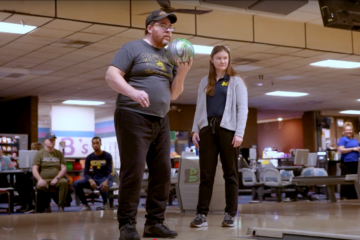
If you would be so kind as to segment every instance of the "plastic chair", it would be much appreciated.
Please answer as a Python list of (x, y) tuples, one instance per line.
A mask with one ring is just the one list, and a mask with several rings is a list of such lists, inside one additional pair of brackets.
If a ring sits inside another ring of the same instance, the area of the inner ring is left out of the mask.
[(114, 199), (118, 197), (118, 194), (114, 194), (114, 191), (117, 191), (119, 188), (119, 175), (116, 170), (113, 178), (113, 183), (112, 188), (111, 186), (108, 190), (108, 196), (110, 207), (111, 208), (115, 207), (113, 205)]
[(11, 192), (15, 191), (14, 190), (14, 189), (10, 187), (8, 188), (0, 188), (0, 195), (5, 194), (9, 195), (8, 196), (8, 215), (10, 215), (12, 209), (11, 208)]
[[(283, 189), (284, 187), (292, 185), (292, 177), (289, 178), (289, 181), (283, 181), (282, 182), (280, 173), (278, 170), (271, 168), (264, 170), (264, 185), (270, 187), (275, 190), (277, 197), (277, 201), (280, 202), (281, 202), (281, 194), (283, 191)], [(297, 190), (294, 191), (297, 192)]]
[(262, 202), (264, 193), (264, 183), (260, 182), (257, 182), (256, 179), (255, 173), (251, 170), (247, 168), (243, 168), (242, 170), (241, 168), (242, 176), (242, 181), (244, 186), (248, 187), (252, 187), (252, 200), (254, 200), (256, 199), (256, 195), (257, 193), (259, 197), (259, 201)]

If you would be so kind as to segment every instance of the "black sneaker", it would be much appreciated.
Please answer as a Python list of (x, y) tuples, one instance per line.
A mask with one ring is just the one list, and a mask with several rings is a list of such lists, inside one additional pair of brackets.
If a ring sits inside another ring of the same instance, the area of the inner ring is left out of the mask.
[(207, 227), (208, 225), (206, 216), (203, 214), (197, 214), (195, 218), (190, 224), (191, 227), (195, 227), (199, 228), (203, 227)]
[(222, 223), (222, 227), (231, 227), (235, 226), (234, 221), (234, 217), (233, 217), (227, 213), (225, 213), (224, 219)]
[(175, 231), (169, 229), (165, 224), (161, 222), (153, 225), (149, 225), (145, 224), (144, 232), (143, 237), (153, 237), (168, 238), (172, 238), (178, 236), (178, 233)]
[(134, 224), (130, 223), (128, 223), (124, 225), (120, 228), (120, 236), (119, 240), (140, 240), (140, 237), (136, 229)]

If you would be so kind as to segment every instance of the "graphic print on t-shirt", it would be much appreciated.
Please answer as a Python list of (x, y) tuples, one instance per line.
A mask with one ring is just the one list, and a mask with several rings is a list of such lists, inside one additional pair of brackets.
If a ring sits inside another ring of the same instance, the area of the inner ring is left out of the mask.
[(152, 54), (146, 53), (147, 54), (142, 54), (142, 60), (147, 63), (145, 64), (150, 67), (151, 67), (151, 69), (149, 68), (145, 69), (146, 73), (151, 74), (159, 74), (169, 78), (172, 78), (172, 74), (169, 73), (165, 67), (164, 63), (165, 64), (169, 64), (168, 60), (166, 57), (160, 56), (156, 54)]
[(60, 159), (55, 157), (45, 157), (41, 160), (44, 162), (60, 162)]
[(101, 169), (101, 167), (106, 165), (106, 160), (92, 160), (91, 159), (90, 164), (93, 168)]

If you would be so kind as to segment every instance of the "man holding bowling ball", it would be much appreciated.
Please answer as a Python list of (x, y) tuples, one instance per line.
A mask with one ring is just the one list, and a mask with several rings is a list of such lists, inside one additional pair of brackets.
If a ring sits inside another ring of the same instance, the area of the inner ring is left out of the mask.
[(143, 237), (162, 237), (167, 238), (177, 236), (177, 232), (170, 230), (164, 223), (164, 216), (169, 195), (171, 166), (170, 157), (170, 131), (167, 113), (170, 108), (170, 101), (176, 99), (183, 91), (184, 79), (192, 64), (192, 58), (186, 63), (177, 63), (177, 68), (169, 62), (166, 56), (164, 47), (169, 44), (174, 29), (172, 25), (177, 21), (176, 15), (158, 10), (149, 14), (146, 19), (145, 38), (127, 43), (118, 51), (106, 73), (106, 79), (108, 83), (118, 94), (114, 119), (121, 160), (118, 212), (118, 218), (121, 240), (136, 240), (141, 238), (136, 229), (136, 218), (140, 197), (141, 185), (146, 162), (149, 171), (147, 200), (146, 201), (146, 220)]

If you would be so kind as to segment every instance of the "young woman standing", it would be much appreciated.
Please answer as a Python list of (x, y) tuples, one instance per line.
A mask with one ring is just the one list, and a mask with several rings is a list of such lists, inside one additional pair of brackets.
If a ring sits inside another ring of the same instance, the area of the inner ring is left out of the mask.
[(197, 215), (190, 225), (192, 227), (200, 227), (207, 226), (206, 216), (207, 216), (212, 195), (215, 174), (218, 161), (218, 155), (220, 155), (225, 181), (225, 193), (226, 201), (225, 216), (221, 226), (226, 227), (230, 227), (234, 226), (234, 217), (237, 213), (238, 201), (238, 165), (239, 147), (243, 141), (244, 131), (247, 119), (248, 109), (248, 98), (246, 85), (240, 76), (239, 77), (230, 64), (230, 51), (226, 46), (218, 45), (213, 48), (210, 58), (210, 64), (209, 75), (201, 80), (198, 95), (197, 104), (192, 132), (193, 132), (192, 140), (195, 146), (199, 148), (200, 178), (199, 195), (197, 209)]

